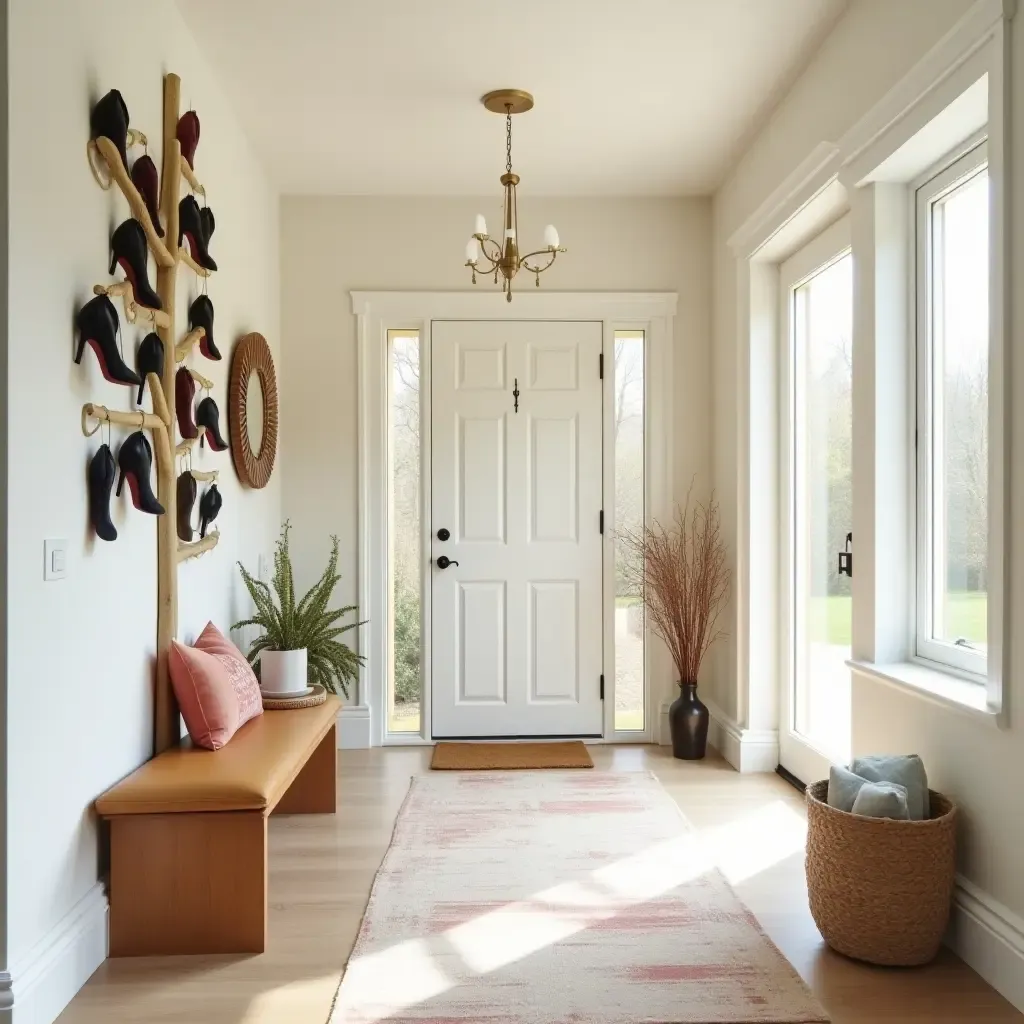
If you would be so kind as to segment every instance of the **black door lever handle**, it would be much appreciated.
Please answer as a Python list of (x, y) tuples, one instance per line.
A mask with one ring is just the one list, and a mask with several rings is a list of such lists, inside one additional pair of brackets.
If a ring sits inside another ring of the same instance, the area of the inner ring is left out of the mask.
[(436, 560), (436, 564), (439, 569), (445, 569), (452, 565), (458, 566), (459, 562), (451, 559), (444, 555), (440, 555)]

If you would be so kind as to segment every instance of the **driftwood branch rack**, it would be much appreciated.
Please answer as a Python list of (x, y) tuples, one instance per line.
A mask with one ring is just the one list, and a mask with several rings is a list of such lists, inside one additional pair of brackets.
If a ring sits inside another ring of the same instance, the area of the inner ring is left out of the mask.
[[(176, 364), (184, 360), (204, 334), (202, 327), (188, 332), (180, 341), (176, 340), (176, 290), (178, 267), (185, 266), (205, 279), (210, 272), (196, 264), (189, 253), (176, 244), (179, 232), (179, 202), (183, 185), (204, 198), (207, 193), (184, 158), (177, 137), (181, 80), (173, 73), (164, 77), (163, 118), (163, 152), (160, 207), (165, 233), (163, 240), (156, 232), (145, 203), (112, 141), (102, 137), (88, 143), (89, 164), (100, 187), (108, 190), (115, 183), (126, 200), (132, 215), (142, 226), (157, 267), (157, 286), (163, 310), (152, 310), (137, 304), (129, 281), (95, 286), (94, 293), (121, 298), (128, 323), (152, 324), (164, 345), (163, 379), (152, 373), (147, 378), (153, 406), (151, 413), (140, 410), (124, 412), (89, 402), (82, 409), (82, 430), (89, 436), (104, 422), (151, 431), (156, 458), (157, 494), (166, 514), (156, 517), (158, 574), (157, 634), (157, 663), (154, 711), (154, 754), (178, 743), (178, 709), (169, 680), (167, 659), (170, 645), (177, 632), (177, 564), (212, 550), (219, 542), (219, 530), (196, 542), (181, 542), (176, 535), (175, 458), (190, 452), (204, 430), (195, 438), (174, 445)], [(127, 146), (148, 145), (146, 135), (135, 129), (128, 130)], [(190, 471), (197, 481), (216, 480), (217, 472)], [(196, 371), (189, 372), (203, 388), (212, 389), (213, 383)]]

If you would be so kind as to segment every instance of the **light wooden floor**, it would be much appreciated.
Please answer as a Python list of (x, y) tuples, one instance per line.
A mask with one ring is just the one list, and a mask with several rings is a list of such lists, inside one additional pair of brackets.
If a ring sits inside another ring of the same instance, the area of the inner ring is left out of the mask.
[[(426, 769), (430, 751), (421, 747), (341, 752), (340, 808), (337, 816), (271, 819), (269, 949), (264, 955), (107, 960), (60, 1017), (61, 1024), (110, 1024), (116, 1022), (194, 1021), (209, 1024), (325, 1024), (341, 970), (354, 940), (373, 878), (389, 842), (395, 817), (412, 774)], [(721, 853), (720, 862), (740, 895), (827, 1008), (836, 1024), (887, 1024), (1018, 1021), (1023, 1017), (950, 953), (928, 967), (911, 970), (876, 969), (844, 959), (825, 948), (807, 912), (800, 841), (803, 799), (776, 776), (740, 776), (716, 757), (699, 764), (675, 762), (663, 747), (592, 747), (598, 769), (654, 770), (688, 817)]]

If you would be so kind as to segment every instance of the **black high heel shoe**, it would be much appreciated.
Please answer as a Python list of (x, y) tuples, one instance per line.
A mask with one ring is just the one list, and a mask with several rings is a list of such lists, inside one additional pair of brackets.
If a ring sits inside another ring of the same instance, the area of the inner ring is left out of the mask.
[(134, 507), (139, 510), (154, 515), (163, 515), (165, 511), (153, 491), (150, 481), (152, 465), (152, 450), (149, 442), (143, 431), (136, 431), (121, 444), (118, 454), (118, 464), (120, 468), (120, 477), (117, 484), (116, 495), (120, 496), (125, 479), (127, 478)]
[(202, 354), (210, 360), (220, 361), (222, 357), (214, 342), (213, 333), (214, 309), (212, 301), (207, 294), (197, 296), (189, 308), (189, 327), (190, 331), (198, 327), (203, 327), (206, 333), (199, 343)]
[(91, 111), (90, 120), (91, 139), (102, 137), (109, 139), (117, 148), (126, 172), (128, 167), (126, 148), (129, 119), (128, 109), (119, 91), (115, 89), (110, 91), (97, 102)]
[(209, 271), (217, 271), (217, 264), (208, 251), (208, 240), (201, 211), (194, 196), (189, 194), (179, 202), (179, 233), (178, 244), (180, 248), (183, 237), (188, 239), (190, 253), (194, 261)]
[(117, 345), (117, 332), (119, 328), (119, 320), (116, 308), (106, 295), (99, 295), (87, 302), (79, 311), (76, 318), (76, 325), (79, 332), (79, 340), (74, 362), (79, 365), (87, 342), (95, 353), (104, 377), (109, 382), (135, 386), (140, 385), (140, 378), (124, 361)]
[(190, 372), (186, 367), (182, 366), (177, 370), (175, 380), (175, 403), (176, 415), (180, 434), (183, 439), (192, 439), (198, 435), (198, 428), (194, 418), (194, 408), (195, 382)]
[(176, 136), (181, 145), (181, 152), (190, 168), (194, 169), (194, 157), (200, 135), (200, 122), (196, 112), (190, 110), (181, 116), (176, 127)]
[(134, 162), (131, 172), (131, 179), (144, 201), (155, 230), (159, 237), (164, 237), (164, 230), (160, 221), (159, 202), (159, 182), (157, 168), (151, 157), (145, 154)]
[(222, 498), (215, 482), (203, 495), (199, 502), (200, 525), (200, 538), (205, 538), (208, 525), (216, 518), (222, 508)]
[(151, 332), (145, 337), (140, 346), (137, 355), (137, 363), (140, 380), (137, 404), (141, 405), (143, 399), (147, 374), (151, 372), (162, 378), (164, 363), (164, 347), (162, 341), (155, 332)]
[(204, 438), (209, 440), (211, 450), (218, 452), (225, 450), (228, 446), (227, 442), (221, 435), (219, 425), (219, 410), (213, 397), (206, 397), (199, 404), (196, 411), (195, 419), (198, 426), (206, 428), (204, 437), (200, 438), (200, 445), (203, 445)]
[(207, 246), (208, 246), (216, 225), (214, 215), (212, 210), (209, 206), (205, 206), (200, 209), (200, 215), (204, 231), (204, 236)]
[(111, 260), (109, 273), (113, 274), (115, 267), (120, 265), (132, 286), (135, 301), (148, 308), (158, 310), (162, 309), (162, 304), (159, 296), (150, 285), (148, 278), (148, 247), (144, 230), (137, 220), (132, 218), (123, 222), (114, 232), (111, 238)]
[(108, 445), (103, 443), (90, 462), (88, 476), (88, 485), (90, 520), (98, 537), (105, 541), (114, 541), (117, 537), (117, 532), (109, 513), (110, 497), (116, 475), (116, 469), (114, 457)]
[(180, 474), (177, 480), (177, 535), (183, 542), (192, 542), (194, 530), (191, 525), (191, 516), (197, 493), (197, 483), (189, 470)]

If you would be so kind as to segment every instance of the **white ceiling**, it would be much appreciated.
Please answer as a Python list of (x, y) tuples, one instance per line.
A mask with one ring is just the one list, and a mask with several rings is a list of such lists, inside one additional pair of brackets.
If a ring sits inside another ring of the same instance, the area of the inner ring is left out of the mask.
[(487, 90), (506, 87), (527, 89), (536, 95), (536, 109), (513, 120), (513, 166), (534, 195), (680, 195), (709, 193), (723, 179), (730, 161), (845, 7), (847, 0), (311, 0), (178, 0), (186, 22), (220, 75), (247, 132), (276, 184), (286, 193), (417, 195), (479, 195), (493, 191), (504, 168), (505, 124), (478, 103)]

